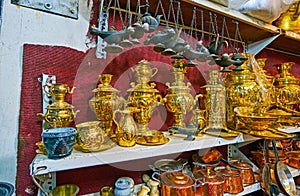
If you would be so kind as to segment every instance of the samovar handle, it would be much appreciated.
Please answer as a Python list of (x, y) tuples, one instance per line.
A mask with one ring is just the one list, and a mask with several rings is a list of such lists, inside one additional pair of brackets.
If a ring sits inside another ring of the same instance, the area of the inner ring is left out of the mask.
[[(152, 73), (151, 77), (155, 76), (157, 74), (158, 70), (158, 68), (154, 68), (156, 67), (152, 68), (151, 71), (154, 73)], [(155, 72), (153, 72), (153, 71), (154, 71)]]
[(164, 105), (164, 101), (165, 102), (161, 95), (160, 94), (156, 94), (156, 96), (155, 97), (158, 103)]
[(69, 87), (68, 88), (68, 94), (73, 94), (74, 91), (76, 87), (73, 86), (71, 89), (71, 91)]
[(121, 111), (118, 109), (114, 111), (113, 114), (113, 118), (112, 118), (117, 127), (117, 130), (121, 129), (120, 128), (120, 124), (117, 122), (116, 117), (116, 113)]
[[(202, 94), (197, 94), (195, 97), (194, 101), (194, 105), (196, 105), (197, 102), (200, 97), (201, 99), (205, 96)], [(199, 103), (199, 105), (200, 105), (200, 104)]]

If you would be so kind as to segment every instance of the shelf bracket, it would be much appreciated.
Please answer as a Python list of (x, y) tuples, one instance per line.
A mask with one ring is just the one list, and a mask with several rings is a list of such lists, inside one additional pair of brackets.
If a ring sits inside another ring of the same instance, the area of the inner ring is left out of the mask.
[[(101, 31), (108, 31), (108, 19), (109, 11), (105, 8), (104, 7), (104, 1), (102, 0), (100, 4), (100, 8), (98, 26), (98, 30)], [(97, 44), (96, 53), (96, 57), (99, 58), (105, 59), (106, 57), (106, 53), (103, 49), (106, 47), (107, 43), (99, 36), (98, 35)]]
[(248, 52), (253, 53), (255, 55), (257, 54), (271, 43), (281, 35), (282, 34), (277, 34), (273, 36), (256, 42), (252, 43), (248, 45)]
[(248, 159), (248, 157), (243, 154), (235, 145), (230, 144), (230, 146), (229, 144), (227, 148), (228, 156), (228, 161), (233, 160), (241, 160), (242, 162), (249, 163), (252, 167), (254, 172), (257, 172), (259, 169), (252, 161)]

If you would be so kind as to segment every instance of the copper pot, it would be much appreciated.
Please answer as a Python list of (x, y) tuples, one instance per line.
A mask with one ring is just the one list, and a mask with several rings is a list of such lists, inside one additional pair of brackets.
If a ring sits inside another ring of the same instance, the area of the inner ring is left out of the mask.
[(199, 180), (199, 179), (203, 181), (204, 182), (203, 193), (206, 196), (223, 196), (224, 194), (224, 178), (220, 175), (213, 171), (213, 170), (205, 168), (206, 169), (200, 169), (192, 172), (195, 178), (195, 179)]
[[(265, 151), (251, 151), (251, 153), (253, 156), (253, 161), (260, 167), (258, 168), (262, 168), (263, 165), (265, 161), (264, 152)], [(278, 152), (279, 160), (284, 163), (287, 162), (288, 157), (287, 156), (285, 152), (281, 150), (279, 151)], [(276, 162), (276, 158), (273, 150), (269, 150), (269, 163), (274, 164)]]
[(291, 152), (287, 152), (288, 159), (287, 164), (292, 167), (299, 169), (300, 169), (300, 151), (289, 151)]
[(231, 160), (233, 161), (229, 161), (229, 165), (239, 170), (241, 175), (242, 181), (243, 184), (248, 185), (253, 184), (255, 181), (254, 173), (253, 172), (252, 167), (249, 163), (241, 162), (238, 160)]
[(154, 173), (160, 176), (160, 180), (154, 177), (156, 176), (154, 175), (152, 176), (154, 180), (159, 181), (161, 184), (161, 196), (183, 196), (181, 195), (195, 196), (196, 181), (192, 179), (189, 175), (185, 174), (180, 171), (171, 171), (169, 172), (165, 172), (161, 173), (155, 172)]
[(239, 170), (231, 170), (229, 165), (225, 167), (219, 167), (215, 168), (215, 171), (223, 176), (225, 181), (224, 186), (224, 192), (226, 192), (232, 194), (236, 194), (241, 192), (244, 190), (242, 180), (241, 175)]
[(208, 164), (219, 162), (222, 157), (222, 155), (219, 151), (214, 148), (211, 148), (202, 155), (199, 155), (199, 158), (198, 158), (200, 161), (201, 162)]
[(220, 161), (218, 160), (215, 162), (208, 163), (204, 163), (201, 158), (201, 157), (198, 156), (198, 154), (193, 154), (192, 157), (193, 162), (192, 163), (193, 165), (192, 170), (195, 171), (203, 169), (209, 169), (214, 170), (212, 169), (219, 165)]

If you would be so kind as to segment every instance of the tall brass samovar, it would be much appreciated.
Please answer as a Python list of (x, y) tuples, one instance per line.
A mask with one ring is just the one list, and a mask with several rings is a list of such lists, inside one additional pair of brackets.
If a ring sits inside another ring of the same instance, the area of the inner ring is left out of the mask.
[(195, 104), (195, 100), (190, 92), (190, 83), (185, 84), (184, 79), (184, 75), (186, 72), (186, 68), (184, 65), (184, 60), (179, 58), (173, 62), (173, 66), (171, 69), (174, 76), (174, 81), (171, 86), (170, 83), (167, 83), (168, 89), (167, 95), (165, 96), (164, 101), (165, 107), (167, 111), (173, 114), (175, 122), (174, 122), (173, 126), (178, 127), (186, 127), (184, 120), (185, 120), (186, 116), (187, 113), (193, 110)]
[(128, 106), (137, 108), (138, 112), (133, 113), (133, 117), (138, 127), (138, 135), (140, 136), (144, 135), (149, 134), (149, 130), (148, 125), (151, 119), (151, 116), (155, 107), (162, 103), (162, 98), (157, 89), (155, 89), (155, 83), (149, 83), (152, 76), (154, 76), (157, 71), (152, 72), (157, 68), (152, 68), (150, 62), (146, 60), (141, 60), (143, 61), (138, 62), (136, 68), (131, 70), (133, 70), (136, 78), (137, 84), (131, 83), (132, 88), (128, 89), (129, 94), (128, 101)]
[(97, 88), (93, 90), (94, 96), (94, 98), (90, 100), (90, 106), (95, 113), (97, 117), (97, 118), (101, 123), (100, 122), (101, 127), (110, 138), (115, 138), (115, 133), (113, 129), (112, 128), (113, 116), (113, 112), (117, 110), (122, 108), (124, 105), (125, 101), (123, 97), (118, 96), (119, 91), (111, 86), (111, 82), (112, 76), (111, 74), (103, 74), (99, 75), (99, 81), (100, 83)]

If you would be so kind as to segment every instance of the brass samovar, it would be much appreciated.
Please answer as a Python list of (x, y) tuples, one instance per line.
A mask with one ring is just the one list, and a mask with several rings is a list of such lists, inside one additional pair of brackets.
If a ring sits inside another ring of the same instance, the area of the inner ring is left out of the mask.
[(275, 65), (277, 69), (279, 74), (275, 81), (276, 93), (276, 101), (279, 106), (284, 107), (288, 109), (297, 111), (299, 110), (300, 100), (300, 92), (299, 79), (295, 78), (292, 74), (291, 76), (291, 72), (292, 66), (295, 64), (292, 62), (287, 62), (277, 65)]
[(225, 82), (226, 90), (227, 102), (226, 107), (227, 105), (227, 126), (231, 129), (235, 129), (237, 123), (235, 114), (234, 109), (237, 107), (245, 107), (256, 108), (261, 100), (260, 87), (256, 81), (256, 75), (250, 70), (251, 62), (255, 55), (248, 53), (244, 53), (248, 58), (241, 67), (245, 70), (241, 71), (233, 71), (227, 74)]
[(68, 94), (72, 94), (74, 89), (73, 87), (70, 91), (69, 85), (65, 84), (51, 84), (51, 86), (44, 85), (44, 92), (54, 98), (54, 102), (51, 104), (47, 106), (47, 111), (45, 114), (39, 113), (37, 115), (42, 117), (45, 120), (46, 124), (44, 124), (44, 128), (55, 128), (68, 127), (74, 120), (78, 111), (74, 112), (73, 109), (74, 107), (70, 104), (65, 101), (66, 95)]
[(186, 116), (187, 113), (193, 110), (195, 103), (195, 102), (194, 98), (190, 92), (190, 83), (185, 84), (184, 79), (184, 75), (186, 72), (186, 68), (184, 65), (184, 60), (179, 58), (180, 59), (176, 59), (173, 63), (173, 67), (171, 69), (174, 76), (174, 81), (171, 86), (170, 83), (165, 84), (168, 86), (168, 91), (164, 99), (164, 101), (165, 107), (167, 111), (173, 114), (174, 118), (174, 122), (173, 126), (178, 127), (186, 127), (184, 120), (185, 120)]
[[(148, 134), (150, 130), (149, 131), (148, 125), (150, 121), (153, 110), (158, 104), (162, 104), (162, 98), (160, 94), (158, 94), (159, 90), (155, 89), (155, 83), (148, 84), (152, 76), (154, 75), (152, 70), (155, 70), (151, 66), (150, 62), (145, 60), (141, 60), (143, 61), (138, 62), (136, 67), (137, 68), (133, 69), (137, 83), (131, 83), (131, 87), (132, 88), (128, 89), (129, 94), (128, 101), (128, 106), (137, 108), (138, 112), (133, 113), (133, 117), (138, 127), (138, 135), (140, 136)], [(154, 72), (155, 73), (158, 71)]]
[(123, 97), (118, 96), (119, 91), (111, 86), (111, 82), (112, 76), (111, 74), (103, 74), (99, 75), (99, 81), (100, 83), (97, 88), (93, 90), (94, 96), (94, 98), (90, 100), (90, 106), (95, 113), (97, 117), (97, 118), (101, 123), (100, 122), (101, 127), (110, 138), (115, 138), (115, 133), (113, 129), (112, 130), (113, 116), (113, 112), (117, 110), (122, 108), (124, 105), (125, 101)]

